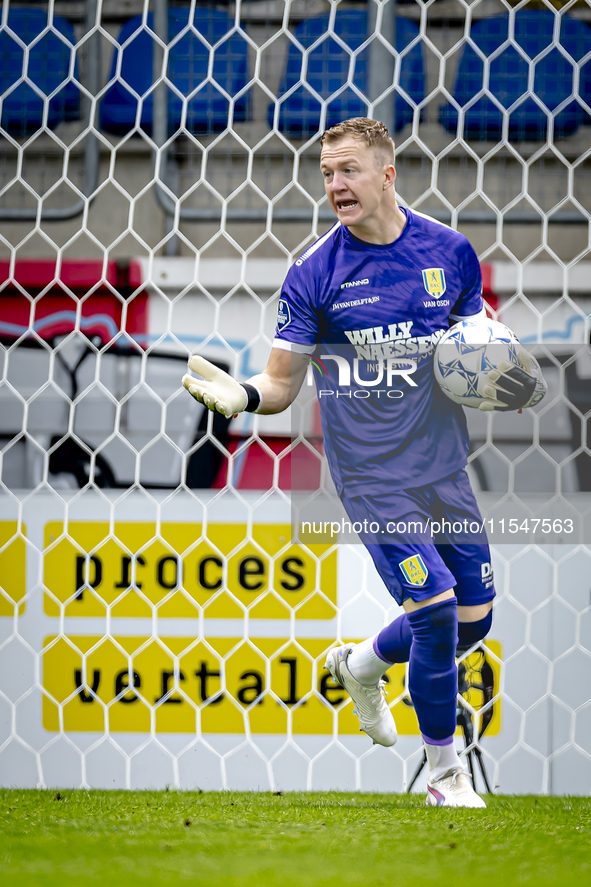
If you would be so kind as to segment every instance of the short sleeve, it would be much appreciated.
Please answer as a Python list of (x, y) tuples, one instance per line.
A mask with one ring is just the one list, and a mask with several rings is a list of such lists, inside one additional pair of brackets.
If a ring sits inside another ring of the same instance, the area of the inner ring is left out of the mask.
[(294, 265), (290, 268), (284, 282), (278, 305), (277, 322), (273, 347), (300, 353), (312, 353), (315, 349), (318, 339), (319, 324), (318, 317), (315, 307), (314, 291), (302, 269)]
[(462, 289), (459, 297), (450, 312), (450, 318), (457, 321), (482, 313), (484, 306), (482, 295), (482, 281), (480, 265), (475, 252), (471, 245), (465, 240), (465, 246), (459, 258)]

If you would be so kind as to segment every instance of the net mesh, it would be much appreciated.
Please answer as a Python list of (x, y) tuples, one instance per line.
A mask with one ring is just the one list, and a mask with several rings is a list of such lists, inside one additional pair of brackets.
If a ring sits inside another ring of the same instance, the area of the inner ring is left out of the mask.
[[(290, 525), (290, 491), (295, 481), (312, 490), (325, 478), (316, 402), (307, 387), (289, 416), (242, 416), (231, 423), (202, 412), (179, 387), (187, 355), (197, 350), (243, 380), (263, 368), (271, 344), (281, 280), (293, 258), (331, 224), (318, 170), (319, 133), (345, 115), (379, 116), (396, 135), (399, 200), (465, 232), (479, 253), (490, 312), (534, 346), (550, 385), (546, 400), (511, 424), (502, 416), (471, 416), (470, 474), (480, 501), (496, 521), (492, 558), (498, 595), (491, 638), (461, 661), (459, 716), (468, 726), (468, 748), (481, 748), (491, 786), (510, 792), (587, 793), (591, 788), (591, 624), (587, 527), (591, 478), (586, 422), (589, 411), (589, 275), (591, 12), (588, 3), (434, 1), (168, 3), (51, 0), (47, 3), (3, 3), (1, 24), (0, 237), (0, 772), (2, 785), (39, 786), (404, 790), (421, 760), (420, 737), (401, 665), (388, 671), (388, 690), (401, 737), (393, 749), (374, 747), (359, 732), (352, 704), (321, 666), (334, 641), (367, 638), (398, 614), (362, 545), (293, 543)], [(577, 524), (576, 539), (564, 529), (567, 516)]]

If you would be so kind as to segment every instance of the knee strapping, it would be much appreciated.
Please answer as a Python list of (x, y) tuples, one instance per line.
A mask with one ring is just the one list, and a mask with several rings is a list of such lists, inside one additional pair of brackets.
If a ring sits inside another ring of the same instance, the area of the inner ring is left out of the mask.
[(457, 601), (453, 598), (408, 614), (409, 623), (413, 633), (409, 672), (409, 688), (422, 734), (435, 740), (440, 740), (453, 735), (456, 725), (457, 672), (455, 661), (457, 638)]
[(413, 638), (412, 631), (408, 622), (408, 615), (405, 613), (400, 616), (392, 623), (384, 628), (378, 635), (375, 643), (379, 653), (386, 661), (393, 663), (402, 663), (408, 661)]
[(492, 623), (492, 608), (483, 619), (473, 622), (459, 622), (458, 627), (458, 654), (464, 653), (471, 647), (479, 641), (485, 638), (490, 630)]
[(457, 600), (452, 598), (408, 614), (409, 625), (412, 631), (414, 644), (429, 645), (429, 658), (434, 662), (448, 661), (454, 655), (458, 638)]

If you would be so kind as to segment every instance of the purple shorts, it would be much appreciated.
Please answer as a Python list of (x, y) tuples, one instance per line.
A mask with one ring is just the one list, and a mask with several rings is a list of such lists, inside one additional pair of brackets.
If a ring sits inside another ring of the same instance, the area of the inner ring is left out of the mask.
[(399, 605), (406, 597), (419, 602), (454, 587), (458, 605), (469, 606), (490, 602), (495, 595), (489, 547), (481, 516), (465, 470), (463, 469), (431, 485), (374, 496), (343, 497), (343, 504), (351, 521), (362, 524), (368, 530), (359, 534), (370, 553), (375, 565), (389, 592)]

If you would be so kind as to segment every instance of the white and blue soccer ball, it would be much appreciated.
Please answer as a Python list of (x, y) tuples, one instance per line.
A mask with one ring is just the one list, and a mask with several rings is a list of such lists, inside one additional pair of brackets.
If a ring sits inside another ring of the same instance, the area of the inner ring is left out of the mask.
[(506, 361), (520, 367), (517, 352), (519, 341), (513, 332), (502, 323), (487, 319), (459, 322), (446, 331), (437, 344), (434, 356), (434, 371), (435, 377), (442, 391), (453, 401), (464, 406), (478, 409), (481, 402), (487, 399), (483, 392), (483, 386), (486, 385), (488, 373), (499, 366), (501, 361)]

